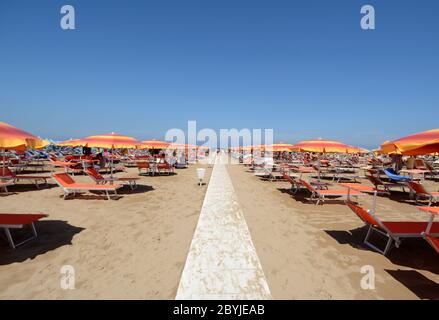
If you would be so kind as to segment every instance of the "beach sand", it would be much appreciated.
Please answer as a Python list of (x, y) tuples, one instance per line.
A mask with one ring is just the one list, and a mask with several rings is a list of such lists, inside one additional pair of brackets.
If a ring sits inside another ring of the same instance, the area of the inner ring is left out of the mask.
[[(9, 188), (11, 193), (16, 192), (8, 195), (0, 194), (0, 211), (11, 213), (46, 213), (50, 216), (37, 224), (39, 238), (15, 250), (10, 250), (5, 239), (0, 239), (0, 299), (174, 299), (192, 238), (199, 216), (207, 185), (198, 186), (196, 176), (196, 167), (207, 167), (199, 165), (192, 165), (186, 169), (175, 170), (176, 174), (172, 176), (145, 176), (140, 179), (138, 189), (131, 191), (127, 186), (120, 192), (121, 198), (117, 200), (107, 200), (103, 197), (88, 193), (72, 200), (62, 200), (61, 189), (50, 182), (50, 188), (37, 189), (31, 185), (22, 185)], [(60, 284), (62, 276), (60, 270), (63, 265), (72, 265), (75, 270), (75, 290), (62, 290)], [(118, 173), (117, 176), (138, 176), (137, 168), (129, 168), (129, 173)], [(75, 176), (78, 182), (91, 183), (91, 179), (86, 176)], [(205, 182), (210, 176), (211, 168), (207, 168)]]
[[(242, 165), (229, 165), (228, 170), (253, 239), (254, 244), (274, 299), (439, 299), (439, 255), (422, 239), (404, 240), (400, 248), (393, 248), (386, 257), (362, 245), (367, 230), (356, 216), (342, 201), (329, 201), (317, 206), (307, 201), (309, 195), (305, 192), (300, 193), (295, 197), (287, 190), (292, 186), (286, 181), (265, 181), (255, 175)], [(395, 191), (392, 195), (392, 200), (387, 197), (378, 197), (377, 211), (382, 220), (402, 220), (427, 221), (429, 216), (419, 211), (406, 195)], [(360, 271), (364, 265), (373, 266), (375, 273), (375, 290), (362, 290), (360, 283), (364, 275)], [(370, 210), (373, 196), (360, 197), (359, 203)], [(383, 239), (374, 239), (382, 247), (385, 243)]]
[[(207, 186), (197, 186), (196, 169), (201, 165), (191, 165), (188, 169), (176, 170), (177, 175), (169, 176), (141, 177), (139, 189), (133, 192), (127, 187), (122, 191), (120, 199), (108, 201), (103, 197), (87, 193), (75, 199), (62, 200), (60, 188), (53, 184), (40, 190), (31, 185), (21, 185), (10, 188), (11, 194), (0, 194), (0, 211), (15, 213), (46, 213), (51, 215), (38, 224), (39, 238), (15, 250), (10, 250), (5, 240), (0, 238), (0, 299), (174, 299), (201, 209)], [(362, 244), (366, 231), (362, 223), (339, 199), (317, 206), (308, 202), (306, 192), (293, 197), (289, 191), (290, 183), (264, 181), (242, 165), (228, 165), (227, 168), (271, 292), (273, 299), (439, 299), (439, 257), (423, 239), (405, 240), (399, 249), (393, 248), (387, 257), (373, 251)], [(429, 215), (419, 212), (405, 194), (394, 192), (391, 199), (379, 196), (377, 210), (382, 219), (426, 221)], [(62, 277), (60, 270), (63, 265), (72, 265), (75, 270), (75, 290), (63, 290), (59, 284)], [(364, 265), (373, 266), (376, 277), (374, 290), (365, 290), (359, 285), (363, 275), (360, 271)], [(360, 197), (361, 204), (370, 209), (372, 196)], [(119, 176), (139, 176), (136, 168), (130, 168), (128, 173), (118, 173)], [(79, 181), (90, 183), (90, 177), (74, 176)], [(207, 182), (212, 168), (207, 168)]]

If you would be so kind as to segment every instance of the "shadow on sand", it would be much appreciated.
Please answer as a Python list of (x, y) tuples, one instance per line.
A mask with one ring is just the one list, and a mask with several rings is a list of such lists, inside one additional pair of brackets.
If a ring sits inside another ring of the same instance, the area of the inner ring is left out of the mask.
[[(22, 262), (28, 259), (33, 259), (40, 255), (56, 249), (66, 245), (71, 245), (73, 237), (77, 234), (81, 232), (84, 228), (72, 226), (65, 221), (55, 220), (43, 220), (45, 221), (40, 221), (35, 224), (38, 234), (37, 238), (15, 249), (11, 249), (5, 237), (0, 237), (0, 265), (5, 265), (18, 262)], [(11, 231), (14, 241), (18, 242), (23, 239), (30, 236), (31, 230), (26, 226), (25, 228)]]
[[(403, 240), (399, 248), (392, 247), (386, 256), (393, 264), (420, 270), (425, 270), (439, 275), (439, 266), (437, 263), (437, 254), (423, 238), (409, 238)], [(340, 244), (345, 245), (349, 245), (358, 250), (368, 250), (374, 252), (374, 251), (363, 243), (367, 232), (367, 226), (358, 228), (347, 231), (345, 230), (325, 230), (326, 233), (333, 238)], [(369, 241), (379, 248), (384, 249), (387, 239), (374, 232)], [(377, 251), (376, 254), (381, 255)]]
[[(155, 190), (152, 186), (146, 185), (137, 185), (137, 188), (133, 190), (127, 185), (122, 188), (117, 190), (117, 194), (110, 193), (111, 200), (118, 200), (122, 199), (126, 195), (130, 195), (144, 193)], [(87, 193), (78, 192), (73, 196), (72, 194), (66, 197), (65, 200), (73, 200), (77, 199), (86, 200), (108, 200), (107, 196), (104, 192), (100, 191), (87, 191)], [(65, 196), (61, 193), (58, 198), (62, 198)]]
[(428, 299), (439, 300), (439, 284), (429, 279), (420, 273), (414, 270), (401, 270), (384, 270), (388, 273), (396, 280), (402, 284), (416, 295), (419, 299)]
[[(310, 201), (310, 193), (306, 191), (300, 191), (295, 194), (293, 192), (290, 188), (277, 188), (280, 192), (289, 194), (297, 201), (304, 203), (304, 204), (315, 205), (315, 204), (317, 200), (314, 200)], [(329, 197), (324, 200), (325, 201), (320, 201), (319, 206), (327, 204), (328, 205), (341, 205), (346, 206), (345, 201), (345, 197), (333, 197), (329, 198)], [(355, 198), (351, 199), (355, 202), (357, 202)]]

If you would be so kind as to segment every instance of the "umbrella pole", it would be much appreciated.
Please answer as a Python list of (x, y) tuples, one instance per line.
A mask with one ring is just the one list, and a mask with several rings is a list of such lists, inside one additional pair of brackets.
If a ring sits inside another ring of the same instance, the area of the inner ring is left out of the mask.
[(2, 151), (3, 155), (3, 162), (2, 167), (3, 165), (3, 170), (2, 175), (5, 175), (5, 164), (6, 158), (5, 154), (5, 150), (3, 147)]
[(113, 178), (113, 149), (111, 149), (111, 165), (110, 176), (112, 180)]

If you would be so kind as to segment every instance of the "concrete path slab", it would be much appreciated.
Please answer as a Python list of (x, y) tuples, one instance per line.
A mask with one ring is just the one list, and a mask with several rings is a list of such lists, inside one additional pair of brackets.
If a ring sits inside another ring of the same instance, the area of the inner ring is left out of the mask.
[(188, 299), (222, 299), (226, 300), (271, 299), (270, 291), (257, 255), (242, 211), (240, 207), (224, 161), (226, 156), (222, 155), (216, 159), (198, 222), (180, 282), (176, 297), (177, 300)]

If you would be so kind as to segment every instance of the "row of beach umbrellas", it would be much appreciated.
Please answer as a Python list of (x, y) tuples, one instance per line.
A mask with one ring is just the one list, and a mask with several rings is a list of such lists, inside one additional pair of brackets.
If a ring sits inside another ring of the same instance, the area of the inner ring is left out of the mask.
[[(132, 137), (114, 133), (97, 135), (79, 139), (73, 139), (57, 143), (61, 146), (84, 147), (91, 147), (111, 149), (118, 149), (122, 148), (133, 149), (163, 149), (167, 148), (178, 149), (193, 149), (208, 148), (193, 145), (183, 144), (179, 144), (156, 140), (151, 140), (139, 141)], [(439, 152), (439, 129), (431, 130), (411, 135), (392, 141), (387, 141), (382, 144), (379, 152), (388, 154), (415, 155), (429, 154)], [(268, 145), (248, 146), (240, 147), (241, 150), (264, 150), (298, 152), (333, 153), (366, 153), (368, 150), (348, 145), (338, 141), (319, 139), (311, 140), (302, 141), (294, 145), (283, 143)], [(8, 149), (24, 149), (29, 148), (40, 149), (50, 144), (50, 142), (4, 122), (0, 122), (0, 150), (4, 151)]]
[(281, 143), (269, 145), (245, 146), (240, 149), (244, 150), (257, 150), (262, 151), (285, 152), (302, 152), (325, 153), (368, 153), (369, 150), (358, 147), (351, 146), (338, 141), (319, 139), (314, 140), (308, 140), (302, 141), (294, 145), (285, 143)]

